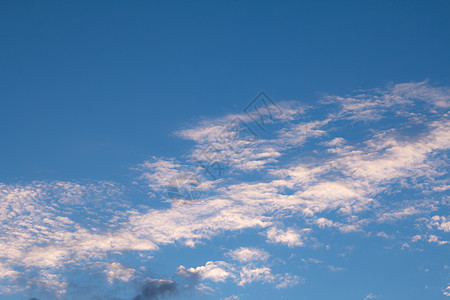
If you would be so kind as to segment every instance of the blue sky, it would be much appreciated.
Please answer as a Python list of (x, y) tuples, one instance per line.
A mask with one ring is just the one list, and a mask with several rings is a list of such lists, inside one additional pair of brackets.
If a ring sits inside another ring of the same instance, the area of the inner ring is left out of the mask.
[(256, 1), (136, 2), (104, 1), (59, 2), (3, 1), (0, 5), (0, 299), (229, 299), (447, 299), (450, 295), (450, 230), (448, 160), (450, 141), (450, 59), (449, 1), (303, 1)]

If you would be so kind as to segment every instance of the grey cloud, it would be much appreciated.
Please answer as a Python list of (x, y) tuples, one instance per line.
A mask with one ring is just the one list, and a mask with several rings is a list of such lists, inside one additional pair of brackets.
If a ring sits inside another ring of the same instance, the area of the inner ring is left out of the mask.
[(178, 284), (172, 280), (162, 279), (148, 279), (143, 285), (140, 294), (134, 297), (133, 300), (159, 299), (166, 296), (174, 296), (179, 293)]

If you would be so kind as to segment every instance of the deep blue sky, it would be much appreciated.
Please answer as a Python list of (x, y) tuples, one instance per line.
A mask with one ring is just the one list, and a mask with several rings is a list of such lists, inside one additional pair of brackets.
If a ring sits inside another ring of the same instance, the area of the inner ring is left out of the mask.
[(59, 2), (2, 1), (0, 5), (0, 24), (1, 36), (0, 59), (1, 101), (0, 122), (0, 176), (3, 180), (62, 178), (115, 178), (132, 164), (154, 155), (178, 155), (178, 141), (170, 137), (170, 133), (200, 116), (212, 116), (239, 110), (262, 89), (278, 100), (300, 100), (308, 103), (316, 101), (320, 93), (344, 94), (354, 89), (379, 86), (389, 82), (419, 81), (429, 79), (442, 83), (448, 82), (450, 65), (450, 22), (448, 1), (222, 1), (149, 1), (145, 2), (103, 1)]

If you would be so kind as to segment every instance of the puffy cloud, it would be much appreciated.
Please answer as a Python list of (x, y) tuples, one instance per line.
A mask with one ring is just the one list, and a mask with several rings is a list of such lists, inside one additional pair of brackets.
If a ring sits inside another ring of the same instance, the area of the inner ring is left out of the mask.
[(279, 243), (288, 245), (289, 247), (298, 246), (304, 246), (304, 235), (309, 232), (309, 229), (299, 230), (293, 228), (289, 228), (285, 231), (281, 229), (278, 229), (272, 226), (266, 233), (268, 241), (272, 243)]
[(432, 219), (429, 221), (429, 225), (432, 227), (436, 227), (436, 228), (445, 232), (450, 232), (450, 217), (436, 215), (430, 218)]
[(439, 245), (444, 245), (449, 243), (448, 241), (444, 241), (440, 240), (438, 236), (434, 235), (429, 235), (428, 240), (428, 242), (433, 243), (435, 243)]
[(234, 269), (228, 263), (221, 261), (212, 262), (214, 261), (208, 261), (205, 266), (201, 266), (194, 268), (188, 268), (188, 269), (181, 265), (177, 270), (177, 274), (185, 277), (194, 278), (200, 278), (204, 280), (207, 279), (216, 282), (224, 282), (227, 278), (236, 276), (232, 273)]
[(254, 281), (263, 281), (267, 282), (273, 280), (273, 276), (269, 267), (265, 267), (255, 268), (244, 266), (240, 272), (240, 280), (238, 284), (238, 285), (242, 286), (246, 284), (248, 284)]
[(264, 261), (268, 259), (269, 255), (267, 252), (261, 249), (244, 247), (240, 247), (240, 248), (230, 251), (227, 253), (231, 258), (240, 262), (260, 261)]

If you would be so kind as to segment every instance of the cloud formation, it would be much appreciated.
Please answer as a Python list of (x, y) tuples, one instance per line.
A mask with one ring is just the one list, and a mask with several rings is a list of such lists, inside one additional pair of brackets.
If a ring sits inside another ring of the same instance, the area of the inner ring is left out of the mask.
[[(261, 119), (245, 113), (205, 121), (175, 133), (180, 137), (193, 141), (195, 145), (180, 158), (152, 158), (133, 169), (139, 173), (137, 181), (145, 186), (145, 192), (166, 205), (155, 207), (148, 205), (135, 206), (132, 200), (124, 200), (127, 187), (111, 182), (79, 182), (61, 181), (8, 184), (0, 182), (0, 277), (3, 293), (30, 288), (20, 280), (36, 273), (32, 286), (53, 291), (53, 297), (64, 297), (71, 285), (63, 273), (67, 266), (91, 264), (102, 269), (105, 284), (134, 282), (141, 276), (135, 267), (126, 267), (117, 258), (129, 252), (143, 258), (171, 243), (194, 248), (217, 237), (224, 232), (238, 233), (251, 229), (263, 236), (268, 245), (292, 248), (321, 245), (320, 233), (331, 231), (345, 234), (351, 232), (369, 236), (378, 226), (410, 221), (414, 224), (414, 234), (405, 234), (403, 243), (408, 246), (424, 242), (443, 247), (449, 244), (444, 234), (450, 232), (448, 212), (449, 198), (445, 195), (448, 185), (448, 150), (450, 146), (449, 88), (435, 87), (425, 82), (388, 85), (384, 88), (357, 92), (347, 96), (327, 96), (315, 107), (286, 102), (279, 103), (280, 110)], [(301, 276), (288, 273), (274, 274), (268, 261), (271, 256), (268, 251), (247, 245), (226, 252), (233, 262), (211, 260), (198, 267), (178, 267), (175, 275), (216, 284), (231, 281), (240, 287), (259, 282), (274, 284), (279, 289), (302, 283)], [(134, 299), (155, 299), (179, 294), (179, 285), (170, 279), (145, 279), (140, 293)], [(221, 164), (226, 167), (228, 175), (211, 176), (211, 169), (205, 169), (204, 162)], [(192, 191), (198, 189), (205, 192), (199, 197), (193, 197)], [(385, 229), (384, 236), (399, 234)], [(189, 197), (179, 191), (186, 185)]]

